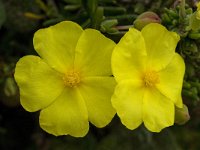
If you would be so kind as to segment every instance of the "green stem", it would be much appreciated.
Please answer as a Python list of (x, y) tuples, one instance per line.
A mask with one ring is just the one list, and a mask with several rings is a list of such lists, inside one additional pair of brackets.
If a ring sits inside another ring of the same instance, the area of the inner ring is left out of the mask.
[(181, 19), (183, 20), (184, 19), (186, 15), (185, 8), (185, 0), (181, 0), (180, 7), (180, 14), (179, 14)]

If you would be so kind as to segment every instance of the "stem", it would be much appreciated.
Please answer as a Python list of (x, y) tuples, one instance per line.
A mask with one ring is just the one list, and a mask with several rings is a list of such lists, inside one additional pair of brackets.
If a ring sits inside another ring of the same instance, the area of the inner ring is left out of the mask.
[(181, 37), (185, 37), (186, 33), (187, 35), (186, 27), (187, 23), (186, 16), (185, 1), (186, 0), (181, 0), (180, 4), (179, 15), (179, 33)]
[(122, 26), (116, 26), (116, 29), (121, 30), (127, 30), (132, 27), (134, 26), (132, 25), (126, 25)]
[(186, 15), (185, 8), (185, 0), (181, 0), (180, 7), (180, 18), (183, 20), (184, 19)]

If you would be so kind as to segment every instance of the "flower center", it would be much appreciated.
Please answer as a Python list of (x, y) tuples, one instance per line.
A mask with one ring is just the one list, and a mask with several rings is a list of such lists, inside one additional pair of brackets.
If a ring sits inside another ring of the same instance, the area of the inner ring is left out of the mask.
[(144, 73), (143, 80), (146, 87), (151, 87), (158, 83), (159, 83), (159, 76), (157, 72), (155, 71), (147, 71)]
[(73, 70), (74, 71), (70, 71), (65, 74), (65, 76), (63, 76), (63, 80), (65, 85), (70, 87), (74, 87), (78, 85), (80, 82), (80, 76), (79, 72), (77, 72)]

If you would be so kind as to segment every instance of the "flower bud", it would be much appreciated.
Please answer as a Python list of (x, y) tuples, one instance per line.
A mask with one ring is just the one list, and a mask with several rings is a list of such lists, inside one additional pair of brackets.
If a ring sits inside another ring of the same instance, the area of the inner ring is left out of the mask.
[(200, 10), (196, 12), (196, 19), (200, 20)]
[(196, 19), (200, 20), (200, 3), (197, 3), (197, 8), (196, 15)]
[(196, 30), (196, 31), (200, 29), (200, 3), (197, 3), (197, 9), (194, 13), (190, 15), (189, 20), (189, 25), (190, 29), (195, 30)]
[(20, 104), (19, 99), (19, 92), (16, 84), (13, 78), (12, 77), (8, 77), (5, 81), (4, 85), (0, 85), (1, 90), (0, 91), (0, 95), (1, 99), (0, 100), (5, 106), (10, 107), (15, 107), (19, 105)]
[(161, 19), (159, 17), (156, 13), (152, 12), (148, 11), (150, 12), (145, 12), (138, 16), (136, 20), (135, 19), (134, 24), (135, 28), (139, 29), (140, 30), (145, 26), (150, 23), (161, 23)]
[(182, 108), (180, 108), (176, 107), (175, 110), (175, 123), (179, 125), (182, 125), (186, 123), (190, 118), (190, 117), (187, 106), (186, 106), (184, 103)]

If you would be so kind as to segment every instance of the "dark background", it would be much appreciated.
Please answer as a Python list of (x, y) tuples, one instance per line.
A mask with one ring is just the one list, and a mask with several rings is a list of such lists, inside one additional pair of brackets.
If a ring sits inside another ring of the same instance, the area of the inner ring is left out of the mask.
[[(199, 30), (188, 30), (190, 15), (196, 11), (196, 1), (188, 0), (184, 6), (185, 16), (182, 16), (180, 6), (183, 4), (177, 0), (112, 0), (20, 0), (0, 0), (0, 149), (3, 150), (161, 150), (200, 150), (200, 106), (199, 99), (200, 85), (199, 81), (200, 59), (200, 35)], [(146, 11), (153, 11), (158, 14), (163, 24), (170, 30), (177, 32), (181, 36), (181, 40), (178, 45), (177, 52), (181, 54), (186, 63), (186, 72), (184, 80), (183, 90), (182, 94), (184, 103), (188, 106), (191, 118), (189, 122), (181, 126), (175, 125), (166, 129), (159, 133), (152, 133), (148, 131), (142, 126), (133, 131), (128, 130), (121, 123), (117, 115), (107, 127), (99, 129), (91, 125), (89, 133), (83, 138), (76, 138), (69, 136), (64, 136), (56, 137), (48, 134), (41, 130), (39, 126), (38, 119), (39, 112), (31, 113), (25, 111), (21, 106), (19, 102), (19, 96), (18, 89), (14, 80), (13, 75), (16, 62), (23, 56), (31, 54), (37, 55), (33, 48), (32, 40), (34, 32), (41, 28), (50, 26), (64, 20), (71, 20), (77, 22), (84, 28), (94, 28), (99, 30), (107, 36), (117, 42), (124, 34), (133, 23), (137, 16)], [(190, 36), (195, 32), (196, 37)]]

